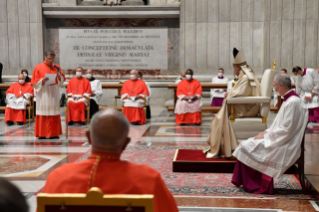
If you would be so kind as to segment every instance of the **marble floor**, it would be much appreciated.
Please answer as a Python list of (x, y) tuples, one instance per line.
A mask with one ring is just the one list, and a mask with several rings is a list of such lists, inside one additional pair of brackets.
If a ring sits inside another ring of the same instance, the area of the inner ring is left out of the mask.
[[(36, 195), (43, 187), (49, 173), (63, 164), (77, 161), (91, 149), (86, 140), (85, 133), (87, 126), (73, 126), (69, 127), (68, 132), (69, 138), (65, 138), (66, 127), (62, 118), (63, 135), (60, 139), (44, 140), (39, 140), (33, 137), (34, 129), (34, 122), (30, 125), (16, 126), (16, 125), (8, 127), (4, 124), (4, 114), (0, 114), (0, 176), (6, 177), (20, 189), (26, 197), (30, 206), (32, 212), (36, 211)], [(174, 122), (174, 114), (161, 107), (152, 108), (152, 119), (148, 121), (146, 125), (140, 126), (131, 126), (130, 132), (131, 142), (128, 148), (144, 146), (149, 147), (164, 147), (173, 149), (178, 146), (203, 148), (206, 144), (206, 140), (212, 115), (208, 114), (203, 114), (203, 124), (200, 126), (176, 126)], [(301, 199), (264, 197), (230, 196), (184, 195), (174, 195), (180, 210), (184, 212), (191, 212), (195, 211), (202, 212), (217, 212), (267, 211), (271, 212), (280, 211), (316, 211), (315, 206), (317, 203), (315, 198), (309, 198)], [(312, 130), (306, 134), (306, 173), (314, 190), (319, 191), (319, 166), (317, 165), (319, 160), (319, 131), (316, 126), (311, 126)], [(271, 113), (268, 119), (268, 125), (273, 121), (275, 114)], [(315, 191), (313, 196), (317, 197)], [(68, 139), (72, 141), (68, 144)]]

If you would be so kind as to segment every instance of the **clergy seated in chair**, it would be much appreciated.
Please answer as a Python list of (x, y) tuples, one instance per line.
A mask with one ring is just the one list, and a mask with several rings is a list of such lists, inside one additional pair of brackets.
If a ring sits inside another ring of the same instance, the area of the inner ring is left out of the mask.
[[(212, 101), (210, 106), (213, 107), (218, 107), (222, 106), (226, 94), (226, 90), (224, 89), (211, 89), (211, 95)], [(227, 84), (229, 81), (229, 79), (225, 77), (224, 76), (224, 70), (223, 68), (219, 68), (218, 71), (218, 76), (214, 77), (212, 80), (212, 84)]]
[(184, 125), (185, 124), (192, 124), (201, 125), (201, 117), (202, 103), (201, 99), (202, 93), (202, 89), (201, 85), (199, 81), (193, 78), (193, 72), (190, 68), (186, 72), (186, 79), (185, 79), (178, 83), (177, 90), (176, 94), (178, 98), (176, 103), (175, 110), (175, 120), (176, 124)]
[(154, 195), (154, 212), (178, 212), (177, 206), (174, 198), (163, 181), (159, 172), (145, 165), (134, 164), (127, 161), (123, 161), (119, 158), (131, 140), (128, 136), (130, 124), (123, 114), (112, 108), (109, 108), (98, 112), (93, 117), (89, 129), (86, 133), (87, 140), (92, 146), (92, 154), (88, 159), (80, 162), (66, 164), (54, 170), (48, 177), (42, 193), (87, 193), (93, 187), (97, 187), (101, 189), (104, 194), (145, 194)]
[(25, 83), (25, 78), (23, 74), (19, 74), (18, 78), (18, 82), (12, 84), (6, 92), (7, 106), (6, 104), (5, 113), (5, 122), (8, 126), (13, 125), (14, 122), (16, 122), (20, 125), (22, 125), (27, 122), (26, 121), (26, 106), (32, 103), (30, 102), (29, 101), (29, 97), (34, 95), (34, 91), (32, 86), (28, 83)]
[(239, 187), (242, 185), (245, 191), (257, 194), (274, 194), (273, 178), (277, 178), (281, 175), (292, 165), (293, 165), (300, 156), (301, 152), (301, 144), (305, 129), (308, 122), (308, 112), (306, 106), (295, 92), (291, 88), (291, 81), (289, 76), (277, 75), (273, 81), (274, 89), (284, 97), (283, 103), (275, 119), (270, 127), (265, 131), (256, 136), (241, 142), (235, 150), (233, 154), (237, 159), (232, 179), (232, 183)]
[(81, 125), (85, 125), (85, 109), (88, 105), (88, 103), (89, 99), (92, 94), (91, 88), (90, 81), (85, 78), (82, 77), (82, 73), (83, 69), (79, 66), (76, 70), (76, 77), (73, 78), (69, 81), (67, 89), (68, 101), (68, 124), (71, 125), (76, 122), (80, 123)]
[(94, 114), (99, 111), (99, 101), (102, 97), (103, 93), (101, 82), (93, 77), (93, 73), (91, 69), (88, 69), (87, 72), (87, 78), (90, 82), (91, 86), (92, 94), (90, 97), (90, 120)]
[[(212, 120), (210, 127), (210, 132), (206, 142), (211, 146), (209, 148), (202, 150), (206, 154), (206, 158), (216, 158), (220, 157), (231, 158), (231, 152), (236, 148), (238, 144), (237, 139), (230, 120), (229, 119), (230, 112), (231, 112), (224, 100), (222, 107)], [(251, 96), (260, 96), (260, 84), (250, 67), (246, 65), (246, 63), (243, 51), (238, 51), (235, 47), (233, 51), (234, 60), (233, 64), (234, 68), (234, 75), (238, 75), (238, 80), (233, 87), (229, 93), (227, 93), (225, 100), (236, 97)], [(235, 118), (242, 117), (252, 117), (257, 115), (259, 111), (259, 104), (247, 104), (243, 105), (237, 105), (234, 107), (235, 113)]]
[(144, 107), (146, 106), (146, 101), (145, 100), (148, 95), (149, 97), (149, 92), (146, 83), (142, 80), (138, 79), (137, 75), (138, 73), (135, 69), (130, 72), (132, 78), (128, 80), (123, 84), (121, 92), (121, 99), (123, 100), (124, 104), (123, 114), (126, 116), (129, 122), (135, 125), (139, 125), (147, 123), (146, 122), (146, 115), (144, 111)]

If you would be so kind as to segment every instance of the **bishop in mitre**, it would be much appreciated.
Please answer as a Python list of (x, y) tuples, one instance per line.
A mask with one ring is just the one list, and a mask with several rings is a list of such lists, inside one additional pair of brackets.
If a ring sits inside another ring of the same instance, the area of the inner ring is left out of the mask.
[[(210, 147), (202, 151), (206, 154), (206, 158), (216, 158), (221, 157), (230, 158), (233, 150), (238, 146), (238, 144), (232, 125), (231, 121), (229, 119), (230, 112), (230, 108), (226, 103), (228, 99), (236, 97), (251, 96), (260, 96), (260, 85), (255, 75), (251, 69), (247, 64), (245, 58), (243, 50), (237, 50), (235, 47), (233, 50), (233, 55), (234, 59), (233, 63), (234, 71), (234, 75), (238, 75), (238, 80), (228, 94), (226, 94), (226, 101), (224, 101), (222, 106), (219, 112), (215, 116), (211, 123), (210, 128), (210, 132), (207, 141)], [(259, 111), (259, 104), (247, 104), (243, 105), (234, 105), (234, 114), (235, 118), (248, 117), (253, 117), (257, 115)]]

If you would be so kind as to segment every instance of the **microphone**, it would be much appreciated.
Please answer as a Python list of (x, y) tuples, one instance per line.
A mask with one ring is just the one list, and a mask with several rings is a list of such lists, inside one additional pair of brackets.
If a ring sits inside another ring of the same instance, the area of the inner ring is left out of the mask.
[(53, 66), (58, 70), (56, 71), (60, 73), (60, 68), (54, 64)]

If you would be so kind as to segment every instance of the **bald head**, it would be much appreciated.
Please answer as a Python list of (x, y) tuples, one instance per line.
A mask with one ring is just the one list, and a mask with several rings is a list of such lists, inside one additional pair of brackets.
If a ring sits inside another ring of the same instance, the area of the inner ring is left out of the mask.
[(92, 146), (93, 151), (102, 152), (106, 152), (112, 154), (119, 154), (123, 151), (130, 140), (128, 137), (129, 127), (129, 123), (125, 116), (121, 113), (114, 109), (109, 108), (104, 110), (100, 111), (94, 115), (91, 122), (89, 131), (87, 132), (87, 136)]
[(185, 72), (182, 72), (181, 75), (181, 77), (185, 78), (186, 75)]
[(137, 73), (137, 70), (131, 70), (130, 74), (133, 75), (133, 74), (137, 75), (138, 71)]

